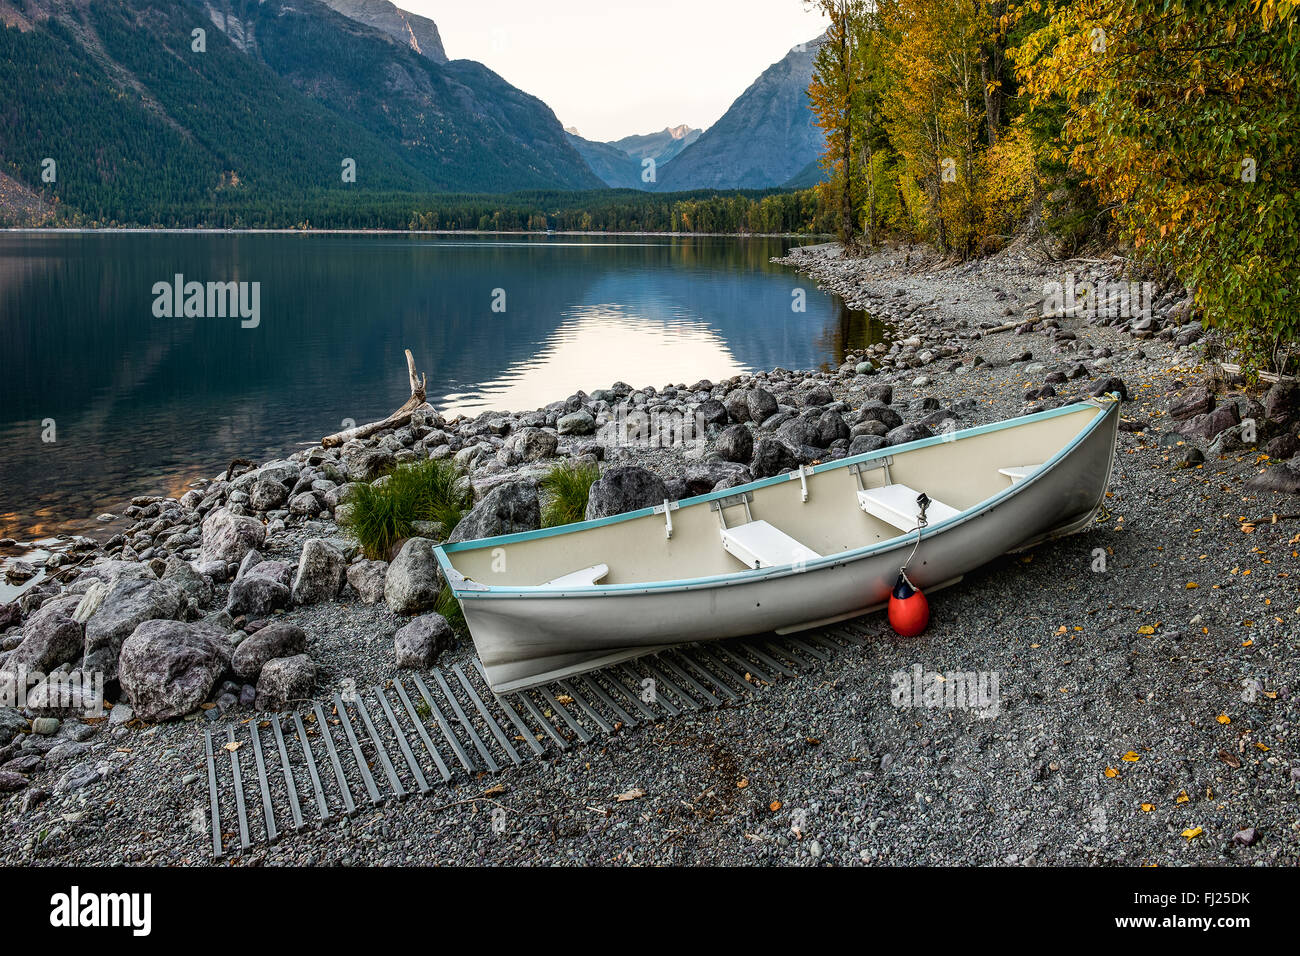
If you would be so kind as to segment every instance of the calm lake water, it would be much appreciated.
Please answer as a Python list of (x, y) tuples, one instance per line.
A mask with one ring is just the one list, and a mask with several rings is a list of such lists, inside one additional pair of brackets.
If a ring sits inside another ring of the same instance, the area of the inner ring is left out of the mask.
[[(181, 493), (193, 477), (213, 475), (235, 457), (258, 459), (286, 454), (343, 426), (383, 417), (408, 397), (403, 348), (410, 348), (429, 380), (429, 400), (443, 412), (528, 409), (621, 380), (636, 386), (715, 380), (760, 367), (812, 368), (838, 364), (846, 351), (880, 339), (881, 327), (769, 258), (790, 248), (787, 240), (701, 238), (477, 238), (371, 235), (0, 233), (0, 535), (28, 539), (58, 531), (94, 529), (94, 514), (118, 509), (134, 494)], [(156, 317), (154, 286), (180, 274), (189, 282), (260, 282), (260, 315), (256, 328), (243, 328), (239, 317)], [(791, 309), (795, 289), (805, 290), (806, 311)]]

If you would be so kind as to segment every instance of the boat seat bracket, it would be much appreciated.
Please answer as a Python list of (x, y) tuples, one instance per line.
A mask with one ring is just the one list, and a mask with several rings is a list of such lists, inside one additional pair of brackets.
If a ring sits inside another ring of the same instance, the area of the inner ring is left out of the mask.
[(856, 477), (860, 492), (866, 490), (863, 480), (864, 473), (876, 470), (884, 470), (884, 482), (887, 486), (893, 483), (889, 468), (894, 462), (893, 456), (886, 456), (870, 460), (865, 462), (848, 465), (848, 471)]
[(738, 494), (727, 496), (709, 502), (709, 509), (718, 512), (719, 520), (723, 531), (728, 528), (725, 516), (725, 509), (737, 505), (744, 505), (747, 521), (752, 522), (753, 518), (750, 506), (753, 497), (751, 492), (746, 492)]
[(813, 469), (809, 466), (801, 464), (797, 469), (789, 474), (789, 480), (799, 480), (801, 483), (801, 495), (802, 501), (806, 503), (809, 498), (809, 494), (807, 482), (807, 477), (813, 473)]
[(663, 514), (665, 517), (665, 531), (666, 539), (671, 540), (673, 533), (673, 526), (671, 512), (680, 508), (680, 503), (676, 501), (670, 501), (665, 499), (662, 505), (654, 506), (653, 510), (655, 514)]

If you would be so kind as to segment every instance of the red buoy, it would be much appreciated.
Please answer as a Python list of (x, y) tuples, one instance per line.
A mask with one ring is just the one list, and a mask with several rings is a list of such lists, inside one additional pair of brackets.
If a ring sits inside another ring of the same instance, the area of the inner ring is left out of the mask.
[(888, 603), (888, 618), (892, 628), (902, 637), (914, 637), (920, 635), (925, 629), (928, 623), (930, 614), (928, 602), (923, 593), (914, 587), (901, 571)]

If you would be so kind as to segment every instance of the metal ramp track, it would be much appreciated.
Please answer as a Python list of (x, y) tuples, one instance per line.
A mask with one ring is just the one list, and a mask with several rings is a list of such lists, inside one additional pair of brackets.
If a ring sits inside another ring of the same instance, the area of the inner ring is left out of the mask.
[(555, 751), (564, 751), (623, 728), (738, 702), (761, 686), (817, 668), (843, 649), (865, 645), (870, 633), (852, 622), (813, 633), (771, 638), (762, 637), (686, 646), (500, 697), (490, 691), (478, 660), (422, 673), (407, 671), (383, 685), (315, 704), (307, 711), (248, 721), (204, 732), (213, 859), (275, 841), (286, 833), (335, 822), (381, 804), (471, 781)]

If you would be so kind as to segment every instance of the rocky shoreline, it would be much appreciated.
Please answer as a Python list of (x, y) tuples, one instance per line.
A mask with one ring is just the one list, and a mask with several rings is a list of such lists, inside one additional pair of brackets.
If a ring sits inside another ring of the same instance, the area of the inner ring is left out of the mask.
[[(930, 631), (915, 642), (884, 642), (863, 660), (838, 662), (821, 687), (771, 686), (756, 702), (617, 735), (598, 753), (555, 756), (502, 781), (516, 821), (505, 840), (469, 810), (405, 804), (259, 850), (262, 862), (1042, 862), (1296, 863), (1299, 765), (1292, 752), (1300, 664), (1294, 656), (1296, 535), (1300, 395), (1292, 382), (1253, 395), (1207, 371), (1187, 298), (1175, 289), (1153, 294), (1148, 315), (1095, 316), (1068, 309), (1043, 317), (1045, 290), (1063, 269), (1014, 252), (956, 267), (901, 249), (852, 260), (830, 245), (798, 248), (783, 262), (893, 326), (893, 336), (828, 370), (767, 370), (729, 380), (637, 388), (621, 383), (530, 411), (445, 420), (430, 408), (418, 411), (409, 425), (334, 449), (314, 448), (197, 483), (180, 498), (136, 498), (124, 514), (133, 525), (102, 545), (84, 538), (52, 560), (49, 576), (0, 609), (0, 682), (32, 671), (57, 677), (29, 689), (24, 708), (0, 707), (0, 861), (204, 863), (199, 727), (303, 706), (349, 682), (383, 683), (402, 669), (470, 659), (473, 645), (434, 610), (442, 586), (429, 538), (409, 538), (386, 562), (366, 560), (337, 524), (356, 488), (404, 462), (449, 458), (463, 470), (475, 507), (449, 536), (464, 539), (539, 527), (542, 476), (562, 460), (600, 465), (587, 516), (611, 514), (744, 483), (799, 466), (1114, 392), (1126, 401), (1108, 516), (1091, 532), (997, 564), (943, 595)], [(947, 660), (1001, 673), (1008, 701), (995, 721), (891, 707), (888, 673)], [(59, 687), (90, 687), (103, 675), (107, 715), (86, 720)], [(698, 430), (683, 445), (643, 440), (662, 425)], [(1116, 281), (1117, 262), (1077, 264), (1091, 282)], [(618, 810), (613, 797), (635, 784), (648, 797)], [(1109, 556), (1109, 570), (1096, 571), (1096, 548)]]

